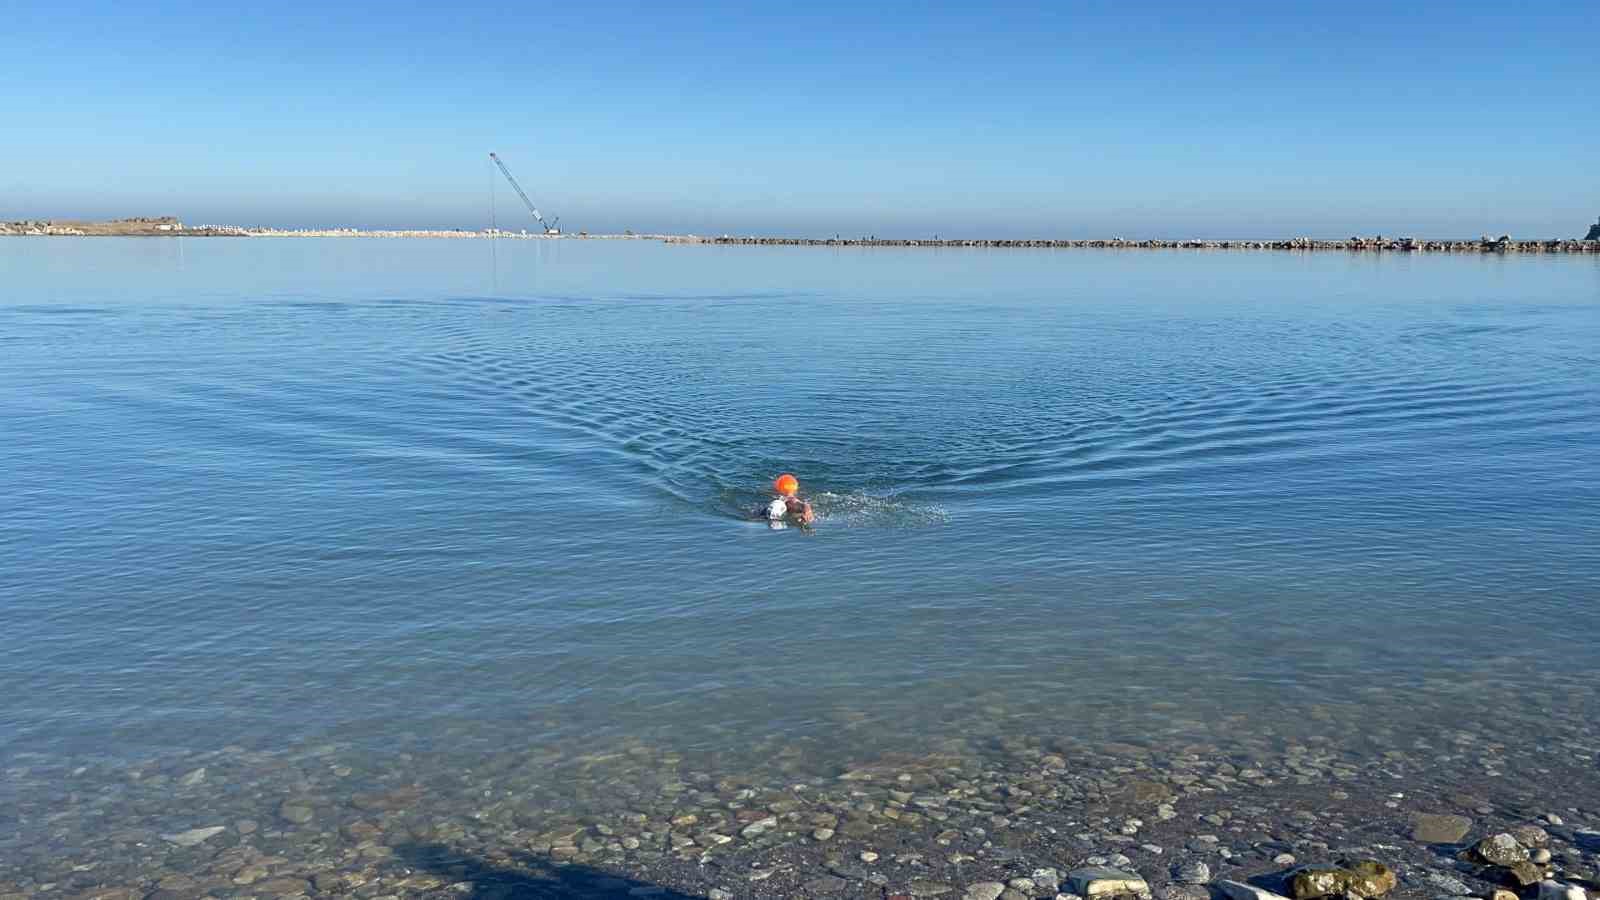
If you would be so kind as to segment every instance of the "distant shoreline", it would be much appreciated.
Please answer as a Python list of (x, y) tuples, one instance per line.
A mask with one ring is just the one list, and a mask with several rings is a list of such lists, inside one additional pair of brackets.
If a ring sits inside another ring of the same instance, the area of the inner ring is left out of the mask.
[(0, 222), (0, 236), (25, 237), (181, 237), (481, 239), (554, 240), (646, 240), (687, 245), (834, 247), (856, 248), (1119, 249), (1248, 250), (1473, 253), (1531, 253), (1600, 254), (1600, 240), (1491, 238), (1442, 240), (1378, 236), (1328, 240), (1308, 238), (1264, 239), (960, 239), (818, 238), (649, 234), (602, 234), (550, 235), (525, 231), (445, 229), (275, 229), (220, 225), (186, 226), (171, 218), (122, 220), (106, 223), (60, 222)]

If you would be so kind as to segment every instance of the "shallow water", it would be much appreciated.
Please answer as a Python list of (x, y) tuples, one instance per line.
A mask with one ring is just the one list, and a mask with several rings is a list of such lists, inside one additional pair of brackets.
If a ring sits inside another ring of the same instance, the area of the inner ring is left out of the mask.
[[(1555, 695), (1575, 717), (1593, 713), (1600, 641), (1600, 266), (1595, 259), (1257, 253), (731, 249), (628, 241), (0, 240), (0, 573), (0, 757), (27, 752), (108, 760), (242, 744), (267, 753), (332, 739), (377, 755), (402, 749), (655, 741), (692, 751), (811, 739), (839, 758), (927, 745), (1001, 724), (1110, 739), (1210, 729), (1232, 716), (1293, 726), (1306, 709), (1384, 716), (1401, 730), (1450, 727), (1481, 717), (1481, 696)], [(745, 516), (781, 470), (796, 471), (822, 516), (815, 530), (772, 531)]]

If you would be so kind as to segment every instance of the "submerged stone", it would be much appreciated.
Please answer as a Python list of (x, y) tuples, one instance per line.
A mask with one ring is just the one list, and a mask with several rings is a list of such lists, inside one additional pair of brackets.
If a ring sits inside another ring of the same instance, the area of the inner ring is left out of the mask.
[(1411, 836), (1413, 840), (1424, 843), (1454, 844), (1460, 842), (1471, 828), (1472, 821), (1464, 816), (1440, 814), (1419, 814), (1414, 818)]
[(1091, 867), (1073, 870), (1067, 874), (1066, 879), (1072, 893), (1088, 898), (1147, 895), (1150, 888), (1143, 878), (1135, 874), (1108, 867)]
[(1259, 887), (1240, 882), (1228, 880), (1220, 880), (1214, 885), (1223, 895), (1231, 900), (1289, 900), (1283, 896)]
[(190, 829), (182, 832), (161, 835), (162, 839), (170, 843), (183, 847), (190, 847), (195, 846), (226, 830), (226, 826), (207, 827)]

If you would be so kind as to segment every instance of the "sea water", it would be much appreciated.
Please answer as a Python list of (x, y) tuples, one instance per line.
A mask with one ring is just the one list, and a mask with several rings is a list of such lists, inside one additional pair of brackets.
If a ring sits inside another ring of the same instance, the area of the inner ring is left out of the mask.
[[(1248, 720), (1291, 729), (1308, 708), (1444, 729), (1482, 715), (1480, 689), (1559, 696), (1578, 713), (1595, 707), (1600, 627), (1600, 261), (1592, 258), (1257, 252), (849, 249), (689, 246), (618, 240), (28, 239), (0, 240), (0, 758), (124, 760), (233, 746), (267, 754), (328, 742), (376, 756), (439, 747), (603, 747), (635, 741), (728, 753), (768, 738), (811, 742), (840, 758), (1008, 729), (1132, 739)], [(794, 472), (820, 515), (815, 528), (774, 530), (752, 517), (782, 471)]]

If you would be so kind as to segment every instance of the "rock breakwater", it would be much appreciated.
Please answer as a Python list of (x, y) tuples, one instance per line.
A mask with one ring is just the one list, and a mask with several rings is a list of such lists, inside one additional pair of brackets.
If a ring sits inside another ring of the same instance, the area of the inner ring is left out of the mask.
[(727, 245), (841, 247), (1006, 248), (1089, 249), (1268, 250), (1315, 251), (1484, 253), (1600, 253), (1600, 240), (1547, 239), (1543, 240), (1516, 240), (1506, 236), (1468, 240), (1430, 240), (1414, 238), (1358, 237), (1336, 240), (1301, 238), (1262, 240), (1151, 239), (1147, 240), (1110, 239), (916, 239), (844, 238), (827, 239), (729, 236), (713, 237), (665, 237), (667, 243), (701, 243)]

